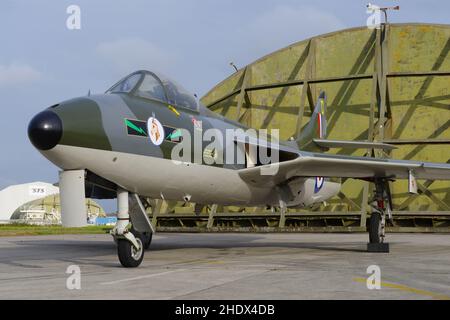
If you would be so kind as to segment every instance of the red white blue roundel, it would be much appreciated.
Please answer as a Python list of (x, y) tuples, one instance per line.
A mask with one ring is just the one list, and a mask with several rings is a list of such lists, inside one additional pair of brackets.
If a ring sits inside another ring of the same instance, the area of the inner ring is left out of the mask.
[(323, 177), (317, 177), (315, 178), (315, 182), (314, 193), (315, 193), (319, 192), (323, 186), (325, 181)]

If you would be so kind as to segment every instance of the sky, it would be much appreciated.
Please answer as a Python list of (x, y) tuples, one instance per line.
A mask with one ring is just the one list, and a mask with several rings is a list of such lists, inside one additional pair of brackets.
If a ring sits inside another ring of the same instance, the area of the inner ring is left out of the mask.
[[(200, 97), (215, 85), (233, 73), (231, 61), (241, 68), (263, 56), (281, 48), (313, 36), (342, 29), (366, 25), (367, 20), (366, 5), (368, 1), (352, 0), (343, 1), (245, 0), (117, 0), (76, 0), (68, 1), (44, 0), (40, 1), (0, 0), (0, 105), (3, 113), (0, 119), (0, 189), (12, 184), (36, 181), (56, 182), (58, 169), (44, 158), (30, 143), (27, 136), (27, 125), (33, 115), (53, 104), (75, 97), (86, 95), (89, 90), (93, 93), (102, 93), (122, 77), (138, 69), (155, 70), (169, 76)], [(401, 1), (378, 1), (373, 3), (382, 6), (400, 5), (400, 10), (389, 14), (389, 22), (408, 22), (449, 23), (450, 1), (407, 0)], [(65, 22), (69, 17), (66, 11), (70, 5), (78, 5), (81, 10), (81, 30), (69, 30)]]

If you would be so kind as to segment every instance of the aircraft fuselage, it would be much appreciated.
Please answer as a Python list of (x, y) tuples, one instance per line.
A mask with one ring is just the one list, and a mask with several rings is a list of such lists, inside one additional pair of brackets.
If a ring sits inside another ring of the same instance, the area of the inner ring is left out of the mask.
[[(219, 148), (225, 153), (232, 149), (235, 154), (232, 159), (242, 156), (246, 161), (215, 161), (207, 164), (205, 158), (216, 158), (217, 152), (208, 147), (210, 142), (200, 139), (200, 161), (195, 161), (195, 147), (193, 147), (188, 161), (174, 161), (172, 154), (173, 149), (182, 142), (178, 131), (184, 130), (194, 137), (211, 129), (221, 132), (225, 138), (227, 130), (249, 129), (239, 123), (230, 120), (199, 105), (195, 108), (187, 108), (174, 104), (127, 93), (108, 93), (72, 99), (51, 107), (35, 117), (30, 124), (30, 139), (43, 155), (63, 170), (87, 170), (113, 183), (122, 188), (146, 197), (182, 201), (190, 201), (201, 204), (214, 203), (225, 205), (279, 205), (279, 190), (277, 186), (260, 186), (248, 184), (239, 177), (238, 170), (254, 165), (245, 150), (236, 146), (236, 141), (228, 139), (221, 140)], [(287, 206), (308, 206), (314, 203), (324, 201), (338, 193), (340, 184), (319, 178), (300, 178), (290, 181), (283, 190), (288, 195)], [(280, 141), (280, 149), (285, 149), (296, 156), (301, 155), (299, 150), (286, 142)]]

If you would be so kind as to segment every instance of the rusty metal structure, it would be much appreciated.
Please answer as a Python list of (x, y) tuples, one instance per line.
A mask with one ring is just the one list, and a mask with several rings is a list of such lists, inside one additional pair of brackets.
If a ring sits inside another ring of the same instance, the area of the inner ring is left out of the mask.
[[(308, 121), (320, 90), (326, 90), (328, 99), (329, 139), (378, 141), (393, 144), (399, 147), (388, 154), (383, 151), (331, 149), (333, 153), (441, 162), (450, 162), (450, 25), (416, 24), (382, 24), (380, 29), (354, 28), (314, 37), (294, 44), (266, 56), (239, 70), (213, 88), (201, 100), (209, 109), (254, 128), (280, 129), (280, 138), (285, 139), (297, 136)], [(219, 207), (213, 204), (198, 214), (194, 214), (194, 205), (167, 203), (158, 200), (154, 202), (153, 219), (160, 230), (261, 231), (365, 231), (372, 188), (368, 182), (349, 179), (343, 182), (342, 191), (326, 205), (302, 210), (290, 210), (282, 220), (274, 208), (249, 208)], [(450, 231), (450, 181), (419, 181), (419, 195), (408, 195), (406, 181), (392, 182), (394, 209), (394, 224), (389, 227), (390, 231)]]

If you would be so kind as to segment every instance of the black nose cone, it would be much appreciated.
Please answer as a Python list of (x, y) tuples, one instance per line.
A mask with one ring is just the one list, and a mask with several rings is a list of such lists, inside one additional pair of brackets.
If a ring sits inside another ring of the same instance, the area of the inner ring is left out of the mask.
[(30, 122), (28, 128), (28, 135), (30, 140), (35, 147), (40, 150), (48, 150), (56, 146), (60, 140), (62, 136), (62, 122), (58, 115), (52, 111), (48, 110), (38, 113)]

